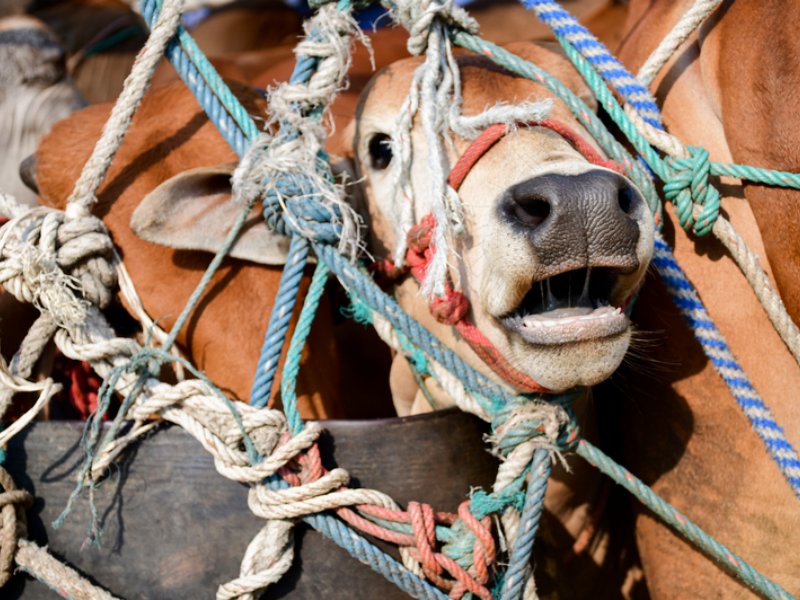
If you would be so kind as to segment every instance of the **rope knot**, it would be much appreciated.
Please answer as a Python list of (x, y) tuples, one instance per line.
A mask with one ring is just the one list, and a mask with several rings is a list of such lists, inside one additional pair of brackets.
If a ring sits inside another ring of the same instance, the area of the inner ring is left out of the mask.
[(434, 21), (457, 27), (473, 34), (477, 33), (479, 28), (476, 20), (468, 14), (466, 10), (454, 4), (452, 0), (445, 1), (439, 0), (403, 0), (397, 2), (392, 14), (393, 18), (409, 31), (408, 50), (413, 55), (421, 54), (426, 50), (428, 43), (428, 36)]
[(48, 312), (58, 324), (65, 326), (78, 326), (84, 321), (87, 302), (103, 308), (111, 302), (117, 281), (112, 242), (102, 221), (93, 215), (68, 220), (63, 212), (40, 206), (23, 210), (14, 199), (5, 196), (4, 200), (14, 217), (2, 226), (0, 241), (0, 283), (18, 299), (35, 305), (44, 312)]
[(666, 162), (673, 172), (669, 180), (664, 185), (665, 196), (676, 204), (680, 225), (687, 230), (691, 229), (697, 236), (704, 236), (712, 230), (720, 211), (720, 195), (717, 189), (709, 184), (710, 164), (708, 151), (703, 148), (688, 146), (689, 156), (669, 158)]
[(435, 296), (430, 303), (430, 308), (431, 314), (435, 317), (438, 322), (448, 325), (455, 325), (466, 317), (469, 310), (469, 301), (464, 294), (455, 290), (448, 290), (444, 297)]
[[(263, 200), (265, 219), (272, 228), (283, 234), (295, 233), (315, 242), (338, 245), (339, 251), (354, 260), (360, 249), (360, 219), (345, 200), (344, 186), (335, 182), (324, 148), (326, 133), (319, 116), (345, 84), (345, 78), (351, 62), (350, 47), (353, 35), (365, 39), (353, 18), (332, 5), (325, 5), (305, 24), (306, 36), (297, 49), (298, 59), (296, 68), (289, 83), (282, 84), (269, 92), (269, 120), (262, 135), (252, 142), (233, 176), (234, 195), (248, 204), (260, 196)], [(279, 131), (275, 136), (268, 131)]]
[(571, 450), (576, 446), (578, 429), (574, 417), (568, 408), (557, 402), (527, 401), (514, 405), (510, 405), (498, 412), (493, 421), (494, 434), (489, 437), (496, 454), (502, 458), (507, 458), (514, 450), (528, 442), (537, 447), (543, 447), (553, 452), (565, 452)]
[(407, 240), (407, 245), (410, 250), (419, 255), (423, 254), (431, 245), (433, 229), (435, 225), (435, 219), (429, 214), (421, 219), (419, 224), (412, 227), (408, 233)]

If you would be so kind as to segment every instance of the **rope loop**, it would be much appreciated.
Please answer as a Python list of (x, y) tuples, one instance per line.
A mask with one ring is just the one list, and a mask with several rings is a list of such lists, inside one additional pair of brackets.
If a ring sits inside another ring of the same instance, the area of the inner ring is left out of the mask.
[(315, 188), (311, 178), (301, 175), (288, 174), (279, 175), (273, 182), (273, 187), (263, 199), (263, 215), (269, 227), (284, 235), (297, 234), (313, 242), (336, 245), (343, 235), (342, 210), (339, 205), (327, 202), (324, 194)]
[[(720, 194), (714, 186), (710, 185), (708, 180), (711, 172), (711, 165), (708, 151), (703, 148), (688, 146), (689, 157), (674, 157), (667, 159), (666, 163), (672, 169), (672, 173), (664, 185), (664, 195), (675, 203), (680, 224), (687, 231), (691, 229), (697, 236), (705, 236), (711, 231), (719, 215), (720, 207)], [(695, 205), (700, 207), (699, 214), (695, 215)]]
[(24, 537), (26, 533), (25, 509), (31, 506), (33, 499), (29, 492), (18, 489), (10, 475), (4, 468), (0, 467), (0, 516), (0, 589), (4, 586), (13, 574), (14, 561), (17, 550), (19, 538)]

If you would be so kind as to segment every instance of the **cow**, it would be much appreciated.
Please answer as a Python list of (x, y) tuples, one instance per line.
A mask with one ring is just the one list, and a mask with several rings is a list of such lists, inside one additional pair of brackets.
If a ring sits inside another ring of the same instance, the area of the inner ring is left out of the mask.
[[(800, 594), (800, 557), (796, 551), (782, 551), (800, 544), (800, 504), (735, 404), (734, 399), (703, 353), (658, 280), (647, 283), (633, 312), (640, 329), (653, 332), (659, 342), (648, 352), (654, 365), (648, 372), (625, 372), (626, 393), (615, 392), (609, 404), (618, 406), (622, 459), (653, 488), (708, 531), (794, 595)], [(800, 82), (799, 48), (791, 27), (800, 15), (798, 4), (741, 0), (722, 4), (698, 32), (679, 49), (651, 86), (663, 110), (665, 126), (684, 143), (708, 148), (712, 160), (748, 164), (797, 172), (800, 162), (796, 116), (789, 104)], [(671, 208), (667, 209), (664, 234), (735, 355), (796, 449), (800, 444), (800, 407), (796, 401), (800, 370), (778, 336), (733, 261), (714, 239), (696, 239), (683, 232)], [(798, 192), (722, 179), (723, 211), (758, 256), (796, 323), (800, 318), (798, 222)], [(636, 536), (652, 598), (716, 597), (750, 598), (752, 593), (644, 513), (638, 516)], [(692, 2), (632, 1), (619, 57), (634, 73)]]
[(40, 140), (49, 130), (53, 123), (84, 105), (83, 99), (66, 76), (63, 52), (50, 30), (38, 20), (25, 16), (14, 16), (0, 19), (0, 142), (3, 148), (3, 155), (0, 164), (0, 175), (4, 192), (15, 195), (19, 201), (30, 204), (36, 203), (36, 196), (22, 180), (20, 173), (20, 163), (34, 152)]
[[(507, 356), (514, 369), (553, 392), (599, 382), (614, 372), (629, 346), (631, 325), (622, 309), (641, 283), (652, 251), (653, 222), (639, 192), (597, 150), (563, 105), (553, 100), (552, 120), (564, 124), (553, 128), (535, 123), (516, 124), (468, 173), (459, 188), (465, 209), (466, 233), (458, 250), (464, 260), (456, 274), (471, 305), (470, 315), (500, 354)], [(150, 316), (169, 329), (209, 260), (207, 255), (169, 247), (169, 233), (132, 232), (130, 224), (144, 197), (152, 203), (171, 198), (180, 189), (181, 200), (225, 208), (230, 198), (229, 167), (234, 158), (181, 83), (152, 90), (143, 102), (98, 195), (96, 214), (104, 219)], [(247, 398), (278, 277), (277, 268), (244, 261), (233, 254), (177, 340), (182, 351), (234, 398)], [(408, 59), (382, 70), (370, 84), (357, 70), (351, 87), (330, 109), (338, 125), (328, 150), (364, 178), (359, 188), (366, 202), (371, 254), (381, 259), (396, 243), (389, 221), (387, 174), (394, 166), (386, 143), (419, 59)], [(89, 107), (58, 124), (37, 151), (36, 178), (43, 203), (62, 208), (110, 110), (108, 104)], [(490, 103), (553, 98), (542, 86), (511, 76), (482, 58), (460, 56), (466, 114), (478, 112)], [(572, 475), (560, 474), (549, 504), (566, 531), (569, 546), (589, 520), (587, 505), (600, 487), (598, 474), (588, 475), (581, 492), (569, 492), (570, 486), (590, 471), (578, 465)], [(336, 350), (327, 331), (311, 342), (306, 366), (314, 381), (302, 389), (311, 400), (302, 406), (304, 417), (352, 416), (347, 407), (324, 401), (319, 376), (335, 368)], [(396, 288), (402, 306), (430, 328), (465, 360), (493, 379), (497, 376), (445, 325), (434, 321), (415, 283), (408, 279)], [(544, 66), (591, 103), (589, 92), (563, 56), (551, 47), (525, 43), (509, 49)], [(401, 356), (391, 375), (395, 406), (404, 414), (427, 410)], [(416, 214), (425, 214), (425, 143), (414, 133), (413, 184), (421, 201)], [(619, 567), (606, 537), (589, 561)], [(256, 115), (264, 107), (251, 92), (235, 86), (239, 96)], [(208, 233), (188, 222), (181, 236), (200, 238)], [(454, 161), (470, 143), (458, 138), (449, 158)], [(598, 577), (594, 584), (619, 587), (619, 579)], [(266, 81), (285, 65), (261, 75)]]
[(83, 97), (90, 103), (108, 101), (116, 98), (139, 50), (147, 38), (147, 29), (141, 17), (119, 0), (33, 0), (27, 8), (28, 14), (41, 20), (53, 31), (65, 52), (67, 69)]

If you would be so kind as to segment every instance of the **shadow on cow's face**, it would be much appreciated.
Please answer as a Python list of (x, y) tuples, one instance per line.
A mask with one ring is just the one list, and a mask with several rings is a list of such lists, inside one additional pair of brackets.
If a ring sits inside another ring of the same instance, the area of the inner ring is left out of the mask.
[[(450, 274), (470, 300), (475, 323), (512, 365), (554, 392), (579, 385), (593, 385), (608, 377), (619, 365), (630, 342), (631, 326), (622, 309), (641, 281), (653, 251), (653, 220), (640, 194), (625, 177), (592, 163), (557, 133), (543, 127), (521, 127), (500, 140), (473, 167), (458, 190), (465, 210), (466, 232), (457, 242), (457, 260), (451, 260)], [(374, 253), (383, 256), (397, 243), (388, 215), (393, 215), (393, 158), (388, 142), (418, 61), (411, 60), (396, 64), (376, 77), (360, 104), (354, 146), (357, 170), (363, 178)], [(513, 102), (550, 96), (543, 88), (467, 59), (462, 67), (465, 115), (477, 112), (499, 101)], [(430, 180), (427, 149), (418, 119), (412, 134), (413, 160), (411, 175), (417, 219), (430, 212)], [(567, 84), (582, 94), (584, 90), (564, 61), (546, 49), (529, 45), (522, 48), (525, 54), (557, 75), (564, 75)], [(556, 102), (552, 116), (583, 132), (564, 107)], [(467, 147), (470, 141), (457, 139), (449, 158), (451, 167)], [(464, 344), (463, 353), (471, 354)], [(421, 296), (415, 302), (426, 303)]]

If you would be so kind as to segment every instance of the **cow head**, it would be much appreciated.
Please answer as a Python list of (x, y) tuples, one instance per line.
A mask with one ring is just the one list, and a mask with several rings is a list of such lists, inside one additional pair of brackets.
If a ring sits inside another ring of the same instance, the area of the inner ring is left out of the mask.
[[(498, 141), (472, 168), (458, 190), (465, 212), (465, 233), (457, 239), (448, 274), (470, 301), (470, 318), (505, 359), (519, 372), (553, 391), (599, 383), (618, 367), (628, 347), (632, 330), (623, 308), (639, 284), (650, 260), (653, 242), (653, 221), (639, 192), (620, 173), (591, 161), (565, 137), (545, 127), (519, 127)], [(411, 59), (394, 64), (377, 75), (366, 88), (352, 124), (351, 144), (333, 149), (348, 156), (357, 175), (358, 196), (365, 200), (363, 214), (369, 222), (369, 251), (377, 258), (388, 256), (397, 241), (390, 215), (394, 214), (392, 137), (395, 124), (420, 59)], [(216, 250), (239, 207), (227, 201), (230, 196), (229, 169), (202, 169), (175, 176), (148, 195), (136, 211), (132, 223), (135, 231), (146, 240), (178, 248)], [(498, 102), (514, 103), (552, 97), (543, 87), (509, 75), (481, 58), (460, 57), (465, 114), (477, 113)], [(406, 283), (397, 291), (401, 305), (425, 324), (470, 363), (490, 374), (489, 369), (449, 327), (432, 321), (428, 312), (428, 299)], [(232, 256), (276, 264), (285, 256), (285, 241), (276, 243), (262, 223), (254, 225), (233, 249)], [(418, 122), (412, 130), (413, 158), (411, 178), (418, 216), (429, 212), (430, 179), (426, 141)], [(591, 98), (574, 70), (557, 51), (526, 43), (511, 49), (545, 68), (587, 99)], [(566, 108), (555, 100), (550, 117), (583, 133)], [(449, 155), (451, 166), (472, 142), (457, 137)]]
[[(450, 259), (449, 276), (469, 299), (473, 322), (516, 369), (553, 391), (602, 382), (618, 367), (628, 347), (632, 328), (623, 308), (638, 286), (652, 256), (653, 220), (639, 192), (629, 180), (613, 170), (592, 163), (566, 139), (547, 127), (520, 127), (506, 135), (476, 162), (459, 189), (466, 229)], [(387, 255), (398, 241), (390, 219), (393, 214), (395, 158), (392, 151), (394, 127), (419, 62), (418, 58), (396, 63), (376, 76), (363, 97), (358, 112), (352, 152), (363, 185), (370, 222), (371, 250), (378, 256)], [(464, 99), (463, 114), (475, 114), (498, 102), (514, 103), (553, 96), (542, 86), (508, 75), (483, 58), (459, 57)], [(410, 178), (417, 217), (430, 212), (429, 154), (419, 117), (412, 132), (413, 160)], [(582, 96), (589, 95), (572, 67), (556, 51), (527, 43), (510, 49), (545, 68)], [(566, 107), (554, 99), (551, 117), (583, 132)], [(426, 309), (428, 299), (419, 294), (402, 296), (403, 307), (418, 315)], [(471, 142), (457, 137), (448, 157), (452, 167)], [(480, 366), (464, 343), (456, 340), (456, 349), (469, 361)]]

